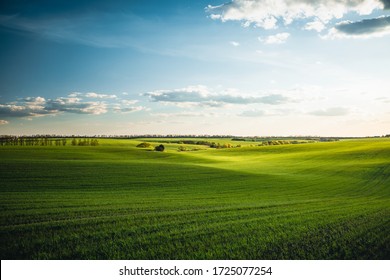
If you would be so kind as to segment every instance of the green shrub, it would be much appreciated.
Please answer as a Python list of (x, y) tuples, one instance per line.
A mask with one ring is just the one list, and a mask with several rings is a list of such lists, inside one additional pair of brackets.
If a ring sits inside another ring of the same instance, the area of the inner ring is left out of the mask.
[(145, 142), (143, 142), (139, 144), (135, 147), (142, 148), (148, 148), (152, 147), (152, 144)]
[(164, 145), (161, 144), (155, 147), (155, 151), (158, 151), (163, 152), (165, 149)]
[(187, 148), (183, 146), (179, 146), (178, 151), (188, 151), (188, 149)]

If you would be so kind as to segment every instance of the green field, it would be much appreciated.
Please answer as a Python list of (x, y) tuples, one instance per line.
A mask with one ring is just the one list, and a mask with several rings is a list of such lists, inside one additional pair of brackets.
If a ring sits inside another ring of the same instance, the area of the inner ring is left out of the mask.
[[(390, 139), (374, 139), (345, 140), (337, 142), (257, 147), (246, 142), (232, 144), (242, 144), (241, 148), (213, 149), (205, 147), (198, 151), (178, 152), (179, 144), (165, 143), (165, 152), (158, 152), (137, 148), (137, 144), (146, 141), (158, 145), (167, 139), (99, 140), (99, 146), (47, 146), (43, 147), (11, 146), (0, 147), (0, 198), (1, 204), (0, 221), (1, 259), (390, 259)], [(229, 140), (215, 139), (221, 143)]]

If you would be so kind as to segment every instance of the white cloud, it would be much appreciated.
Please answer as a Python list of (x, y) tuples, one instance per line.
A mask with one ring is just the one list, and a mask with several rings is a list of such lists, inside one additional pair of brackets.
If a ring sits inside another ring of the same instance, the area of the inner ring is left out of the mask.
[[(0, 116), (2, 115), (8, 117), (38, 117), (48, 115), (56, 115), (64, 112), (80, 114), (92, 114), (99, 115), (107, 112), (107, 105), (103, 102), (84, 102), (81, 98), (75, 97), (61, 97), (53, 99), (47, 99), (40, 97), (28, 97), (26, 98), (5, 104), (0, 104)], [(75, 96), (73, 93), (71, 96)]]
[(248, 110), (250, 111), (245, 111), (240, 114), (239, 115), (239, 116), (246, 117), (258, 117), (267, 116), (269, 113), (263, 110)]
[(138, 100), (122, 100), (121, 102), (122, 104), (127, 106), (135, 104), (139, 102)]
[[(128, 113), (142, 111), (148, 111), (149, 109), (145, 107), (135, 105), (140, 100), (124, 99), (119, 98), (115, 95), (99, 94), (92, 92), (87, 93), (73, 92), (66, 97), (50, 98), (46, 99), (42, 97), (28, 97), (4, 104), (0, 104), (0, 117), (12, 117), (27, 118), (40, 117), (48, 115), (57, 115), (65, 113), (97, 115), (105, 114), (110, 111), (114, 113)], [(95, 100), (97, 99), (106, 99), (104, 100)], [(128, 96), (122, 96), (126, 98)]]
[(88, 93), (86, 93), (85, 96), (89, 98), (93, 98), (106, 99), (114, 99), (118, 97), (115, 95), (100, 94), (92, 92)]
[(266, 44), (281, 44), (285, 43), (290, 36), (290, 34), (285, 32), (281, 33), (280, 33), (263, 38), (261, 37), (257, 38), (260, 39), (258, 40)]
[(29, 97), (22, 100), (17, 101), (6, 104), (0, 104), (0, 116), (13, 117), (35, 117), (53, 114), (57, 112), (52, 110), (47, 110), (45, 107), (45, 99), (38, 97)]
[(204, 112), (181, 112), (177, 113), (155, 113), (150, 115), (163, 118), (179, 118), (183, 117), (188, 118), (193, 118), (200, 117), (198, 118), (210, 117), (214, 117), (219, 116), (215, 113), (209, 112), (210, 113)]
[(0, 120), (0, 125), (5, 125), (9, 123), (8, 121), (4, 120)]
[(237, 116), (246, 117), (254, 117), (254, 118), (258, 117), (285, 116), (290, 115), (293, 113), (296, 115), (298, 112), (295, 110), (283, 108), (284, 109), (269, 110), (259, 109), (255, 109), (244, 111)]
[(331, 108), (325, 109), (313, 111), (309, 113), (310, 115), (321, 116), (343, 116), (348, 115), (350, 111), (348, 108), (342, 107), (335, 107)]
[[(256, 27), (261, 27), (267, 30), (272, 29), (276, 29), (277, 27), (277, 19), (275, 17), (271, 16), (269, 17), (264, 19), (263, 21), (256, 23)], [(247, 25), (249, 25), (249, 21), (247, 21)]]
[(235, 41), (231, 41), (229, 42), (232, 46), (236, 47), (240, 46), (240, 43)]
[(74, 97), (69, 98), (59, 97), (61, 98), (51, 99), (47, 100), (44, 107), (44, 110), (56, 113), (62, 112), (66, 112), (80, 114), (90, 114), (97, 115), (102, 114), (107, 112), (107, 105), (103, 102), (84, 102), (79, 98), (72, 98)]
[(326, 27), (324, 23), (318, 20), (310, 22), (309, 22), (305, 25), (304, 29), (307, 30), (314, 30), (318, 32), (320, 32), (327, 28)]
[(35, 105), (44, 104), (46, 100), (44, 99), (46, 98), (41, 97), (37, 96), (39, 97), (28, 97), (24, 99), (28, 104)]
[[(214, 16), (210, 17), (215, 20), (221, 20), (222, 22), (231, 21), (242, 21), (247, 26), (250, 24), (267, 29), (273, 29), (281, 25), (288, 25), (297, 20), (306, 19), (311, 19), (315, 22), (321, 22), (326, 25), (331, 19), (339, 19), (349, 12), (355, 12), (361, 15), (370, 15), (375, 9), (384, 9), (384, 2), (377, 0), (316, 0), (312, 1), (304, 0), (282, 0), (278, 1), (272, 0), (235, 0), (219, 6), (209, 6), (205, 9)], [(320, 29), (320, 24), (310, 26), (316, 30)]]
[(376, 100), (381, 102), (382, 103), (390, 103), (390, 98), (388, 97), (379, 97), (374, 100)]
[(221, 15), (213, 14), (212, 15), (211, 13), (210, 18), (214, 20), (222, 18), (221, 17)]
[(83, 95), (82, 93), (78, 92), (73, 92), (69, 94), (68, 93), (68, 97), (77, 97)]

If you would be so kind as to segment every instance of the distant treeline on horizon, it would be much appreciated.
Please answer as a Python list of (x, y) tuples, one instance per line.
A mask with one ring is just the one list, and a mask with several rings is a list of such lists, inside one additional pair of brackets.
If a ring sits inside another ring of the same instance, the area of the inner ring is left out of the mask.
[(164, 135), (153, 134), (135, 135), (68, 135), (46, 134), (36, 134), (34, 135), (0, 135), (0, 140), (21, 139), (35, 139), (39, 138), (48, 139), (54, 139), (52, 138), (61, 139), (65, 138), (67, 139), (78, 138), (76, 139), (83, 138), (94, 139), (98, 138), (103, 139), (132, 139), (155, 138), (193, 138), (197, 139), (202, 138), (216, 138), (225, 139), (229, 138), (233, 141), (252, 141), (254, 142), (268, 140), (286, 140), (290, 139), (299, 140), (331, 141), (335, 141), (343, 139), (350, 139), (373, 138), (390, 137), (390, 134), (379, 136), (351, 137), (342, 137), (334, 136), (330, 137), (314, 136), (245, 136), (223, 135), (193, 135), (189, 134), (177, 135), (170, 134)]
[(98, 146), (99, 142), (97, 138), (84, 137), (78, 138), (80, 137), (57, 137), (35, 136), (20, 136), (22, 137), (14, 136), (0, 136), (0, 146), (59, 146), (66, 146), (69, 138), (69, 140), (72, 139), (69, 143), (73, 146)]

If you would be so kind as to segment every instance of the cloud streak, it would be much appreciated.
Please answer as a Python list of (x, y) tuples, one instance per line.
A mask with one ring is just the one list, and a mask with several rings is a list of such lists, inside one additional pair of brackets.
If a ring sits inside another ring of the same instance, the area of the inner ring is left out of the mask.
[(0, 26), (6, 29), (20, 31), (32, 34), (37, 34), (41, 37), (44, 37), (57, 42), (70, 42), (83, 45), (101, 48), (124, 48), (129, 47), (137, 49), (145, 49), (134, 37), (127, 35), (132, 32), (134, 26), (142, 26), (148, 29), (152, 29), (152, 24), (139, 17), (121, 12), (108, 12), (97, 9), (87, 9), (87, 11), (80, 13), (72, 13), (68, 14), (61, 12), (54, 15), (40, 14), (33, 14), (28, 12), (12, 14), (0, 14)]
[(360, 21), (355, 22), (345, 21), (338, 24), (328, 32), (330, 33), (325, 37), (327, 38), (335, 39), (336, 38), (358, 38), (381, 37), (390, 34), (390, 16), (386, 17), (382, 17), (371, 19), (367, 19)]
[(144, 93), (143, 96), (147, 96), (151, 102), (160, 102), (173, 104), (179, 106), (186, 105), (212, 107), (221, 107), (225, 105), (244, 105), (260, 103), (272, 105), (285, 104), (293, 101), (291, 99), (281, 94), (272, 94), (260, 96), (251, 96), (234, 93), (217, 93), (210, 91), (207, 87), (201, 86), (193, 86), (185, 88), (169, 90), (160, 90)]
[(115, 106), (114, 108), (114, 112), (119, 113), (124, 113), (122, 114), (131, 113), (142, 111), (148, 110), (146, 109), (148, 108), (141, 106), (137, 106), (125, 107)]
[(333, 116), (343, 116), (348, 115), (350, 111), (349, 110), (348, 108), (340, 107), (335, 107), (331, 108), (325, 109), (313, 111), (309, 113), (310, 115), (319, 116), (326, 116), (324, 117)]

